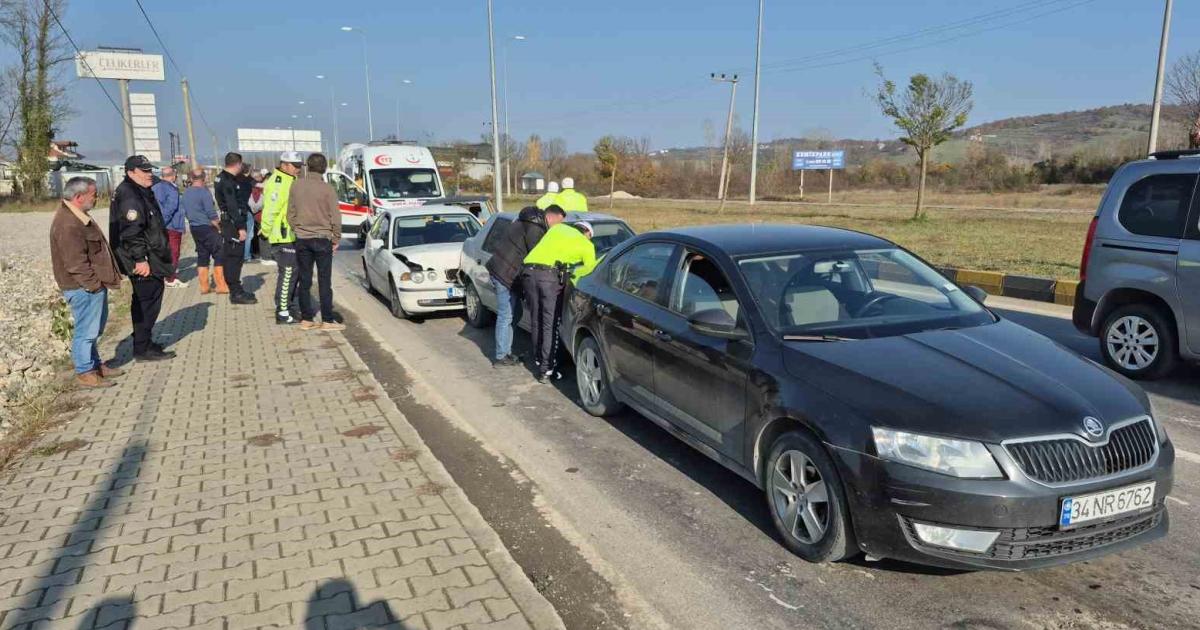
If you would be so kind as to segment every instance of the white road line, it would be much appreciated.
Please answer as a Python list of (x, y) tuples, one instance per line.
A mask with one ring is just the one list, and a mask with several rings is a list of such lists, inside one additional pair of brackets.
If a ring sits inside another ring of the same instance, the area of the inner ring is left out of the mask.
[(1200, 464), (1200, 455), (1180, 449), (1176, 449), (1175, 453), (1177, 458), (1195, 464)]
[(1190, 503), (1172, 496), (1167, 496), (1166, 499), (1170, 501), (1173, 501), (1180, 504), (1184, 506), (1190, 506)]

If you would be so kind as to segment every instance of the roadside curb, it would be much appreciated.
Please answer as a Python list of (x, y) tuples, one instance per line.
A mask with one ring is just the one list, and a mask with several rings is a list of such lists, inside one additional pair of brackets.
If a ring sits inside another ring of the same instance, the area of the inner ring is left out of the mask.
[(973, 285), (983, 289), (989, 294), (1020, 299), (1045, 302), (1069, 306), (1073, 306), (1079, 281), (1008, 274), (1001, 272), (960, 269), (950, 267), (936, 266), (935, 268), (945, 277), (961, 285)]

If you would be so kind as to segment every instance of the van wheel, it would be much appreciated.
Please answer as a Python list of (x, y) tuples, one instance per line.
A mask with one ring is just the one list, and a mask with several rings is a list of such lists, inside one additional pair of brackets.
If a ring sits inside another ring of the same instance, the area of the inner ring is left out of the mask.
[(621, 411), (624, 405), (616, 399), (612, 392), (606, 365), (595, 340), (590, 336), (584, 338), (578, 346), (575, 363), (577, 386), (583, 408), (590, 414), (599, 417), (607, 416)]
[(849, 520), (849, 513), (841, 481), (833, 462), (819, 442), (805, 433), (791, 430), (776, 440), (767, 461), (765, 487), (772, 520), (788, 548), (808, 562), (836, 562), (858, 554)]
[(1116, 309), (1106, 318), (1100, 337), (1101, 354), (1112, 369), (1130, 378), (1139, 379), (1158, 379), (1172, 371), (1178, 360), (1178, 349), (1175, 331), (1159, 308), (1145, 304), (1130, 304)]
[(402, 319), (409, 319), (409, 314), (403, 308), (400, 301), (399, 292), (393, 277), (389, 276), (390, 311), (395, 318)]
[(494, 318), (494, 314), (483, 305), (477, 291), (472, 282), (467, 282), (464, 288), (464, 304), (465, 308), (464, 313), (467, 323), (474, 328), (485, 328), (493, 322)]

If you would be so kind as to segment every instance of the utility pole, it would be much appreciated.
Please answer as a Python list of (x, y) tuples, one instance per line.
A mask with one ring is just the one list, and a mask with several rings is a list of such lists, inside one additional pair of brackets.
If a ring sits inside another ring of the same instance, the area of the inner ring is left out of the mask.
[(727, 177), (730, 145), (737, 84), (739, 80), (738, 75), (734, 74), (730, 78), (723, 74), (712, 73), (710, 76), (712, 80), (719, 82), (726, 82), (731, 84), (731, 93), (725, 135), (722, 162), (719, 179), (718, 199), (722, 201), (722, 207), (726, 197)]
[(125, 152), (127, 156), (131, 156), (135, 153), (130, 99), (129, 94), (129, 80), (125, 79), (118, 79), (119, 95), (122, 103), (124, 122), (124, 136)]
[(751, 168), (749, 190), (749, 201), (751, 205), (755, 204), (756, 196), (757, 163), (758, 149), (758, 130), (761, 62), (762, 36), (764, 4), (765, 0), (759, 0), (759, 6), (757, 28), (756, 61), (754, 81), (754, 97), (751, 146)]
[(190, 103), (189, 81), (185, 78), (181, 80), (183, 97), (186, 127), (189, 143), (189, 155), (192, 165), (195, 166), (200, 163), (196, 152), (196, 145), (193, 126)]
[(1157, 71), (1153, 104), (1151, 125), (1148, 144), (1148, 153), (1154, 153), (1156, 149), (1162, 101), (1164, 71), (1172, 10), (1173, 0), (1166, 0), (1165, 5), (1163, 23), (1158, 58)]
[(215, 133), (212, 134), (212, 138), (214, 150), (214, 165), (216, 170), (220, 170), (222, 168), (223, 164), (220, 153), (218, 139)]
[(502, 175), (502, 168), (499, 141), (499, 126), (497, 101), (493, 22), (493, 0), (487, 0), (487, 7), (491, 100), (493, 151), (494, 164), (493, 185), (497, 213), (503, 212), (503, 200), (501, 179)]

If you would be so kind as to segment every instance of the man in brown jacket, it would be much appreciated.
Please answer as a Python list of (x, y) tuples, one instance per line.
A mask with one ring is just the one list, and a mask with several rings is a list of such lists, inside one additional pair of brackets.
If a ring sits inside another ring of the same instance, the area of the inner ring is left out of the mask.
[(94, 181), (85, 177), (75, 177), (68, 180), (63, 187), (62, 202), (52, 220), (50, 239), (52, 266), (55, 279), (72, 313), (74, 324), (71, 352), (78, 385), (89, 388), (108, 387), (115, 384), (105, 379), (120, 376), (121, 370), (104, 365), (99, 356), (97, 342), (105, 327), (108, 312), (107, 291), (120, 286), (120, 277), (115, 260), (103, 232), (88, 212), (95, 206), (97, 192)]
[[(336, 250), (341, 236), (341, 218), (335, 191), (323, 178), (327, 165), (326, 157), (320, 153), (313, 153), (306, 159), (307, 172), (292, 184), (288, 198), (287, 218), (296, 237), (295, 247), (298, 278), (298, 295), (301, 312), (301, 329), (341, 330), (345, 328), (340, 317), (333, 311), (332, 274), (333, 254)], [(314, 262), (317, 268), (321, 321), (320, 325), (314, 321), (317, 311), (311, 296)]]

